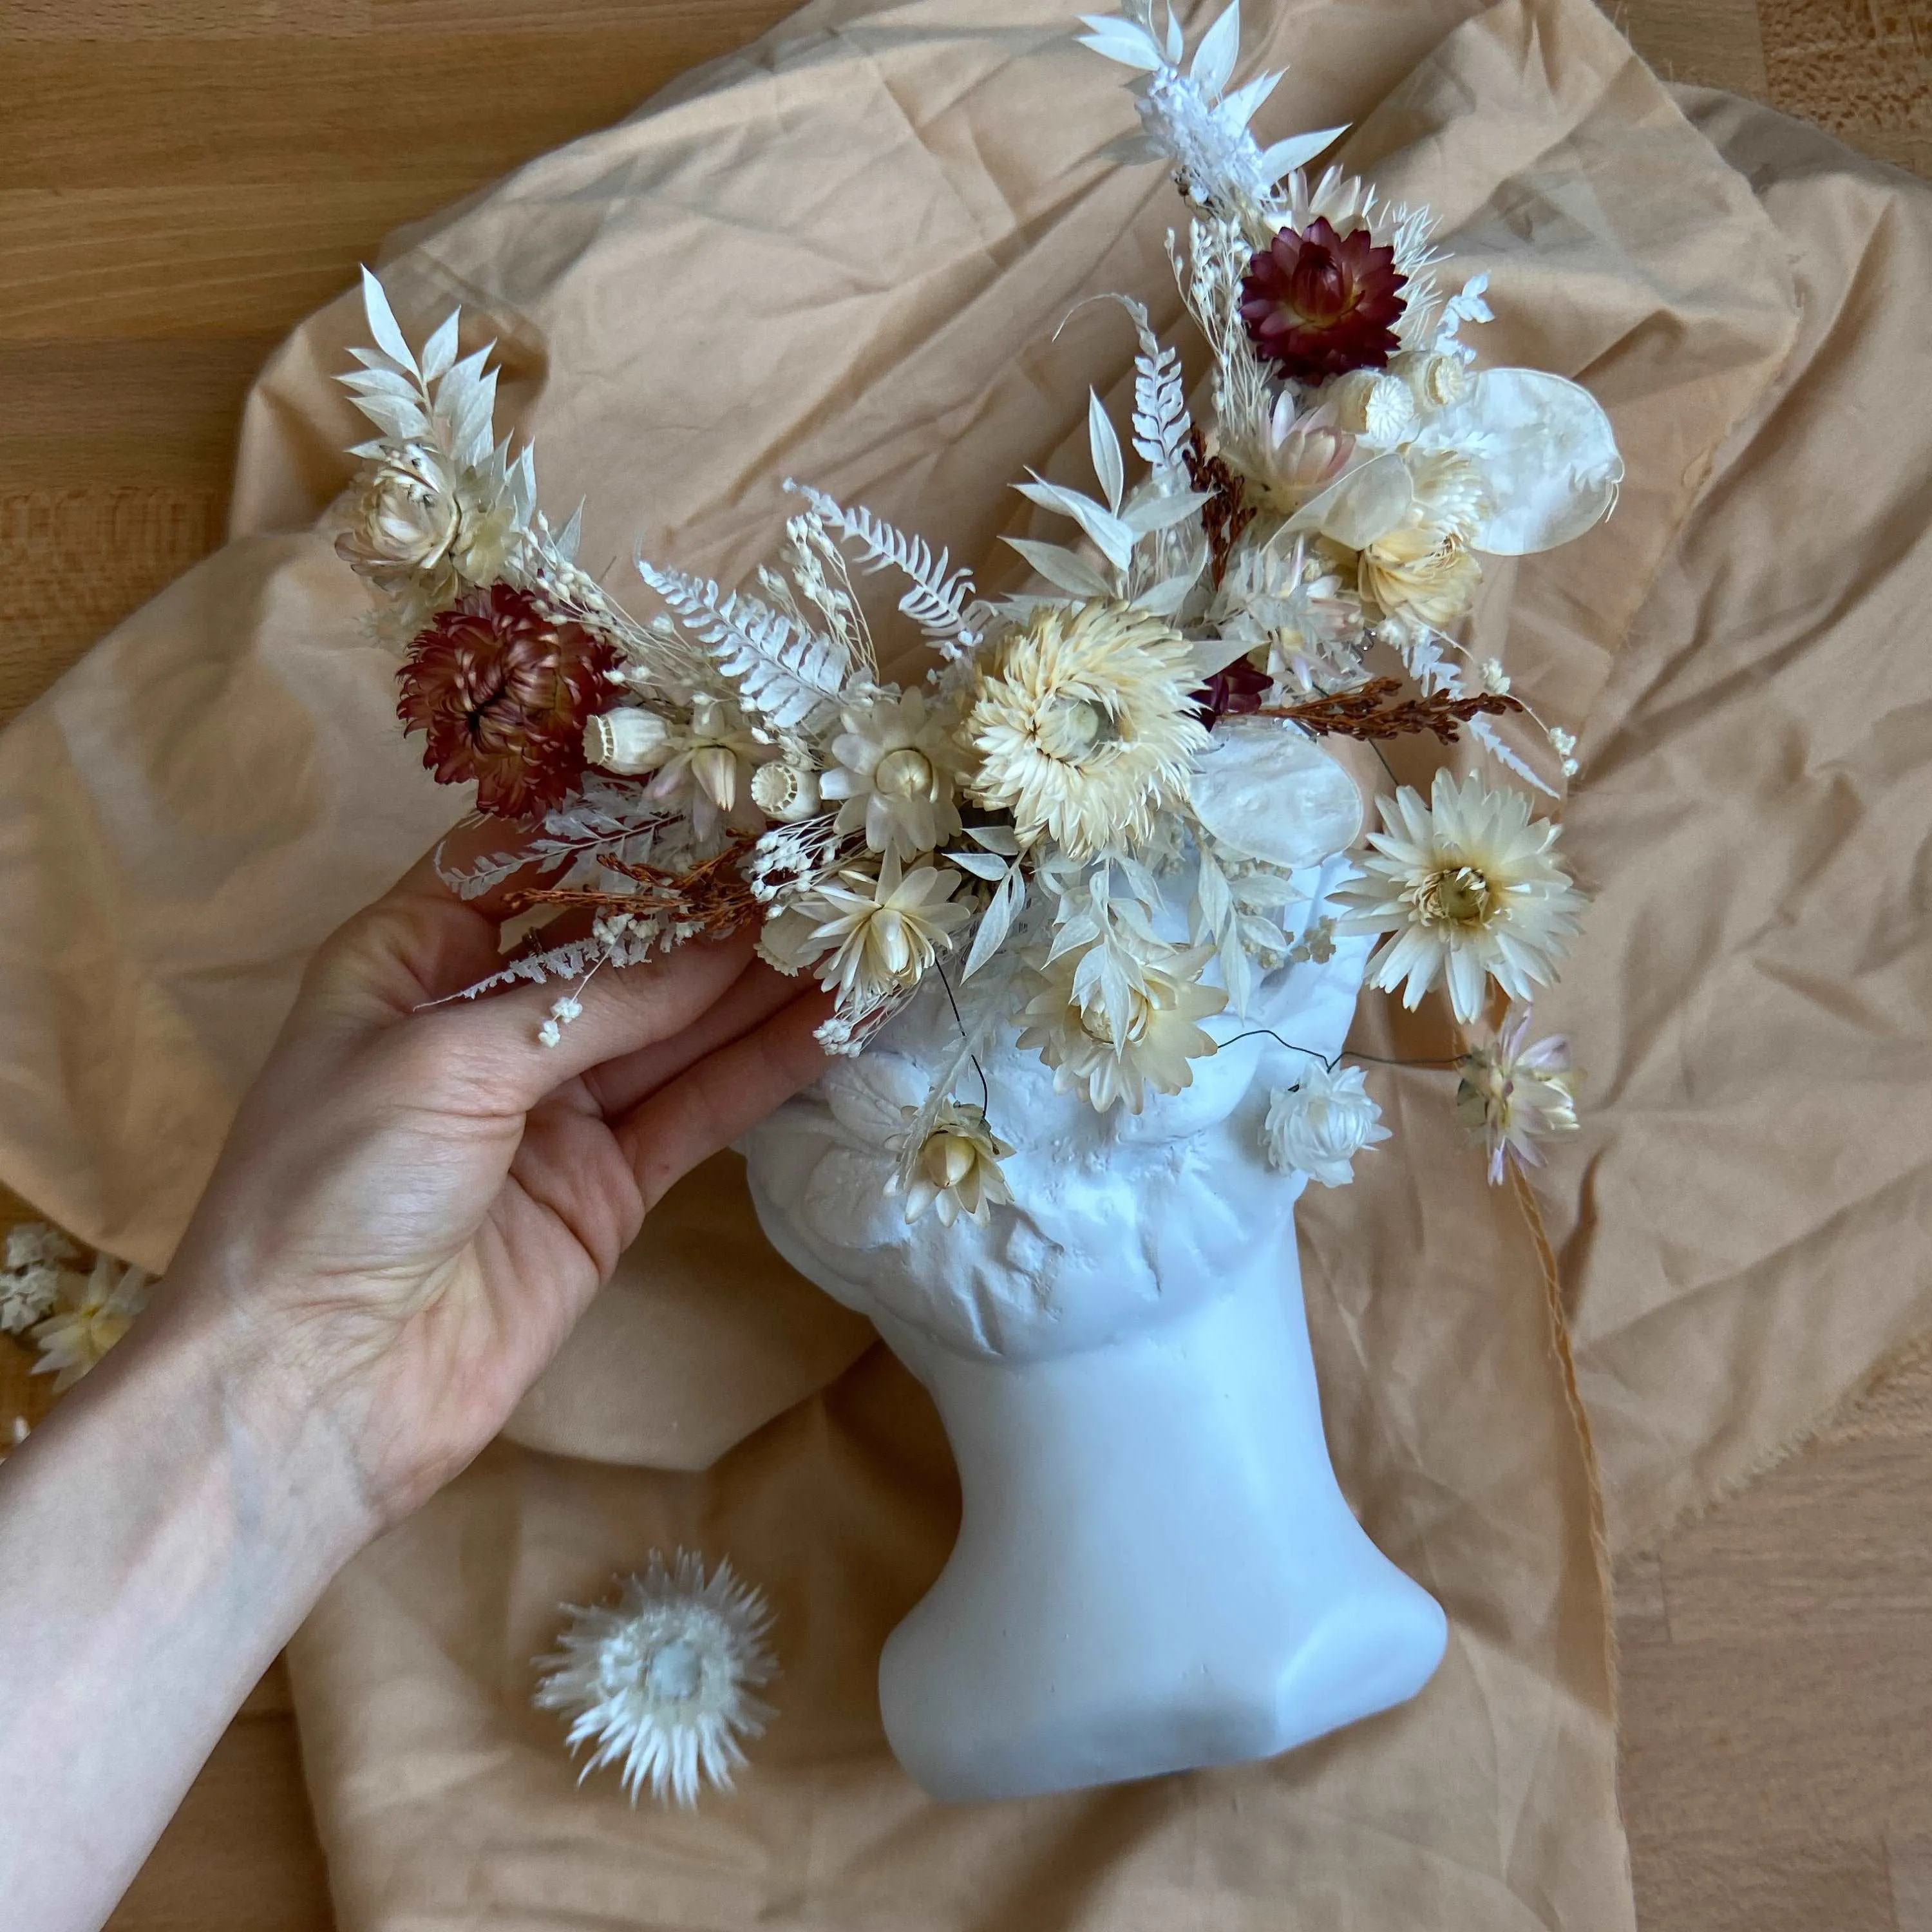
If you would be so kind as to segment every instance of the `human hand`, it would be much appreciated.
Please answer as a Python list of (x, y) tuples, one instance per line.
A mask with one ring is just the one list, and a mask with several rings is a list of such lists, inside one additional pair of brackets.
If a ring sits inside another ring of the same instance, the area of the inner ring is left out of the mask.
[(344, 1459), (342, 1492), (367, 1509), (364, 1537), (399, 1520), (461, 1468), (497, 1431), (671, 1184), (814, 1077), (824, 1063), (812, 1033), (826, 1005), (755, 962), (748, 938), (686, 946), (647, 965), (596, 974), (557, 1046), (541, 1046), (537, 1030), (558, 989), (524, 986), (474, 1000), (424, 1008), (496, 967), (496, 924), (484, 907), (458, 901), (426, 861), (328, 941), (313, 963), (272, 1055), (245, 1100), (151, 1322), (206, 1330), (253, 1420), (266, 1402), (302, 1420), (305, 1438)]

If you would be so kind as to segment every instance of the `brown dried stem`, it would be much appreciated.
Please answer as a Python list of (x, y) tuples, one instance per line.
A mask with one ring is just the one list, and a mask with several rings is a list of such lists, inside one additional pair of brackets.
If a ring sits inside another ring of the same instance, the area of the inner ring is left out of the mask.
[(1388, 703), (1400, 688), (1400, 680), (1386, 676), (1372, 679), (1360, 686), (1284, 706), (1264, 707), (1258, 715), (1288, 720), (1317, 735), (1340, 735), (1361, 740), (1382, 740), (1429, 731), (1444, 744), (1456, 742), (1460, 724), (1476, 716), (1521, 712), (1525, 708), (1520, 700), (1505, 694), (1486, 692), (1457, 699), (1439, 693)]
[(740, 867), (754, 842), (741, 838), (682, 874), (622, 860), (608, 854), (599, 854), (599, 865), (633, 881), (637, 890), (625, 891), (580, 886), (522, 889), (509, 896), (510, 910), (518, 912), (538, 904), (626, 913), (668, 913), (695, 925), (699, 936), (722, 938), (756, 920), (760, 908)]

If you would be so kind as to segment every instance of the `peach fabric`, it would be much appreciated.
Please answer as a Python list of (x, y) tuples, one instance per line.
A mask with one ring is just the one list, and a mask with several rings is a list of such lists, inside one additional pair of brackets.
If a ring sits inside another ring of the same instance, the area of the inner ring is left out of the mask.
[[(944, 1562), (958, 1508), (949, 1456), (924, 1396), (859, 1323), (782, 1267), (757, 1234), (734, 1156), (715, 1160), (668, 1202), (496, 1446), (338, 1581), (292, 1652), (304, 1750), (344, 1932), (510, 1927), (1019, 1928), (1628, 1932), (1601, 1528), (1632, 1543), (1771, 1456), (1925, 1321), (1928, 665), (1906, 625), (1925, 597), (1923, 304), (1932, 268), (1924, 192), (1760, 110), (1666, 92), (1586, 0), (1329, 0), (1250, 17), (1248, 62), (1293, 68), (1262, 118), (1267, 134), (1354, 118), (1342, 157), (1396, 198), (1430, 202), (1465, 273), (1486, 268), (1498, 314), (1481, 352), (1584, 380), (1614, 418), (1630, 478), (1614, 518), (1570, 549), (1495, 572), (1476, 622), (1543, 716), (1583, 737), (1567, 836), (1598, 905), (1552, 1015), (1594, 1072), (1589, 1127), (1531, 1190), (1485, 1190), (1438, 1071), (1376, 1070), (1372, 1082), (1398, 1135), (1349, 1190), (1304, 1202), (1301, 1252), (1330, 1441), (1345, 1489), (1380, 1544), (1444, 1601), (1453, 1633), (1442, 1672), (1415, 1703), (1272, 1763), (1024, 1804), (944, 1808), (923, 1798), (885, 1751), (872, 1685), (880, 1642)], [(1108, 289), (1178, 316), (1161, 243), (1177, 206), (1160, 172), (1096, 158), (1132, 118), (1117, 73), (1070, 44), (1072, 10), (1040, 0), (819, 0), (760, 43), (392, 244), (383, 279), (415, 332), (461, 302), (467, 342), (498, 341), (506, 419), (536, 439), (546, 503), (588, 500), (584, 555), (619, 586), (632, 547), (724, 577), (756, 561), (783, 515), (782, 478), (807, 476), (977, 559), (1018, 522), (1009, 482), (1078, 435), (1088, 384), (1118, 392), (1132, 344)], [(82, 1236), (163, 1265), (310, 950), (454, 815), (394, 730), (389, 660), (364, 634), (363, 593), (314, 526), (345, 479), (355, 421), (329, 380), (360, 325), (345, 297), (278, 352), (248, 405), (230, 544), (118, 630), (0, 740), (0, 1175)], [(589, 1600), (656, 1546), (730, 1553), (779, 1610), (780, 1715), (736, 1793), (687, 1816), (628, 1808), (607, 1775), (580, 1787), (530, 1690), (562, 1600)], [(1404, 1059), (1455, 1051), (1446, 1028), (1368, 1001), (1360, 1043)]]

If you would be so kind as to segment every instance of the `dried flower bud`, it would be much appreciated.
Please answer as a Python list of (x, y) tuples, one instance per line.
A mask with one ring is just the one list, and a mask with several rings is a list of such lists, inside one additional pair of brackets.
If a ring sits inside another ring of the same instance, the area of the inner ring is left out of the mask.
[(796, 822), (815, 815), (821, 808), (818, 773), (814, 771), (784, 762), (771, 762), (757, 767), (750, 780), (753, 802), (770, 818), (786, 823)]
[(1388, 372), (1400, 376), (1409, 388), (1415, 402), (1425, 412), (1448, 406), (1462, 399), (1468, 388), (1468, 368), (1460, 357), (1442, 352), (1410, 350), (1390, 358)]
[(672, 734), (667, 722), (655, 712), (636, 707), (625, 707), (591, 717), (584, 729), (584, 753), (589, 764), (615, 773), (634, 776), (656, 769), (668, 754)]
[(1416, 400), (1407, 382), (1395, 375), (1360, 369), (1346, 374), (1334, 383), (1324, 398), (1331, 404), (1340, 427), (1377, 444), (1392, 445), (1401, 441), (1414, 429), (1418, 418)]

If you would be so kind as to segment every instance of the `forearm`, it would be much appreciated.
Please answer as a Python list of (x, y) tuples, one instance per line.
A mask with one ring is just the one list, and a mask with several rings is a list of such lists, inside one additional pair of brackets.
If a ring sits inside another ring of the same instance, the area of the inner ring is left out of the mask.
[(333, 1574), (371, 1528), (328, 1420), (304, 1406), (287, 1378), (196, 1312), (188, 1282), (176, 1282), (141, 1329), (80, 1385), (0, 1471), (0, 1924), (48, 1932), (83, 1932), (105, 1920), (242, 1700)]

